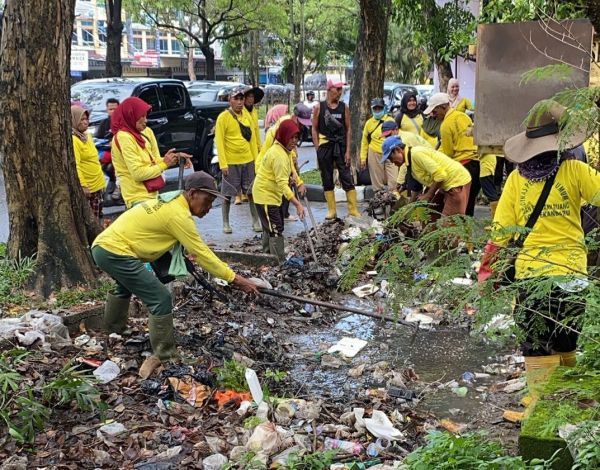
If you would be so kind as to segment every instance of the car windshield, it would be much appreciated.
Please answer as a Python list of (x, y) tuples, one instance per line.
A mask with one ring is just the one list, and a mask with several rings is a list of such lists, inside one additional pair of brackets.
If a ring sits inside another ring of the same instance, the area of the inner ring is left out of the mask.
[(189, 95), (193, 100), (202, 101), (215, 101), (217, 93), (218, 87), (210, 88), (188, 88)]
[(81, 82), (71, 87), (71, 100), (80, 102), (86, 107), (91, 110), (91, 113), (97, 115), (91, 117), (99, 117), (99, 115), (106, 115), (106, 100), (109, 98), (115, 98), (121, 102), (125, 99), (130, 96), (135, 85), (128, 83), (117, 83), (113, 82), (95, 83), (89, 83)]

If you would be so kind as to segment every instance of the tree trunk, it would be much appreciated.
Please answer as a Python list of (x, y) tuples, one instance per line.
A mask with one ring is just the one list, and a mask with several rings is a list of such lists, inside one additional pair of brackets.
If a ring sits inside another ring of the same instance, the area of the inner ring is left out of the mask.
[(444, 61), (436, 64), (438, 73), (439, 85), (439, 92), (447, 92), (447, 88), (449, 80), (453, 77), (452, 69), (450, 63)]
[(351, 153), (354, 163), (359, 164), (360, 144), (362, 134), (362, 127), (370, 115), (370, 100), (376, 97), (383, 97), (383, 88), (385, 73), (386, 48), (388, 28), (388, 22), (391, 0), (360, 0), (360, 18), (358, 36), (355, 52), (353, 78), (351, 92), (352, 105), (351, 110), (351, 118), (352, 138)]
[(248, 59), (249, 57), (248, 64), (249, 81), (252, 86), (258, 86), (259, 82), (259, 62), (258, 58), (259, 38), (259, 31), (252, 31), (248, 33)]
[(189, 46), (188, 51), (188, 64), (187, 64), (189, 80), (191, 81), (195, 81), (197, 79), (196, 76), (194, 65), (194, 48)]
[(0, 45), (2, 60), (0, 71), (0, 152), (4, 157), (3, 169), (6, 188), (10, 233), (8, 247), (10, 257), (37, 255), (36, 268), (30, 286), (39, 294), (47, 296), (54, 290), (92, 281), (97, 275), (87, 248), (99, 232), (77, 177), (71, 137), (69, 100), (71, 36), (74, 19), (75, 0), (8, 0), (4, 14), (3, 28), (4, 32)]
[(216, 80), (215, 67), (215, 56), (214, 52), (210, 46), (201, 46), (200, 48), (205, 58), (206, 68), (206, 75), (205, 80)]
[(122, 76), (121, 52), (122, 35), (124, 27), (122, 20), (122, 0), (106, 0), (107, 27), (106, 66), (105, 70), (107, 77), (118, 77)]

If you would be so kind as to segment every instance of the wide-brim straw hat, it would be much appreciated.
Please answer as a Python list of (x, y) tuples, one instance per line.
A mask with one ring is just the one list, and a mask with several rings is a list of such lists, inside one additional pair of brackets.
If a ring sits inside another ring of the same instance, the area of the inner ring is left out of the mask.
[[(504, 154), (507, 159), (515, 163), (522, 163), (531, 159), (545, 152), (558, 151), (560, 147), (559, 142), (561, 138), (561, 119), (566, 111), (565, 107), (556, 102), (550, 102), (547, 108), (542, 114), (531, 116), (526, 126), (526, 131), (509, 138), (504, 145)], [(567, 149), (571, 149), (579, 146), (588, 139), (586, 130), (577, 130), (568, 136), (567, 140), (562, 142), (562, 148)]]

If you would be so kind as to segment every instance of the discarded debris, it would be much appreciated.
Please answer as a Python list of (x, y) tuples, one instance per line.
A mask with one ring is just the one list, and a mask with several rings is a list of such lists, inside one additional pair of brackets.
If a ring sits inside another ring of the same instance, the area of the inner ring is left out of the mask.
[(339, 341), (328, 349), (329, 354), (339, 353), (345, 357), (352, 358), (356, 356), (369, 342), (356, 338), (344, 337)]
[(93, 374), (98, 380), (101, 384), (105, 384), (110, 382), (119, 376), (120, 370), (119, 366), (114, 362), (109, 360), (105, 360), (96, 370), (94, 370)]

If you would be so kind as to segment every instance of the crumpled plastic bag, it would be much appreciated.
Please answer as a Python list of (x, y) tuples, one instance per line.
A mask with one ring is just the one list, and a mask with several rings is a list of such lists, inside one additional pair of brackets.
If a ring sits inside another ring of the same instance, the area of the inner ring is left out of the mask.
[(384, 439), (388, 441), (403, 439), (404, 437), (403, 433), (395, 428), (385, 413), (379, 410), (373, 410), (371, 418), (365, 418), (364, 422), (367, 429), (371, 434), (378, 438)]
[(71, 341), (68, 330), (60, 316), (37, 310), (33, 310), (18, 318), (6, 318), (0, 320), (0, 339), (11, 339), (16, 338), (22, 345), (29, 346), (39, 339), (45, 349), (54, 348), (59, 349), (66, 346), (71, 345)]
[(281, 438), (277, 432), (275, 425), (269, 421), (258, 425), (249, 439), (246, 445), (247, 450), (257, 452), (261, 450), (268, 455), (271, 455), (279, 451), (282, 443)]

